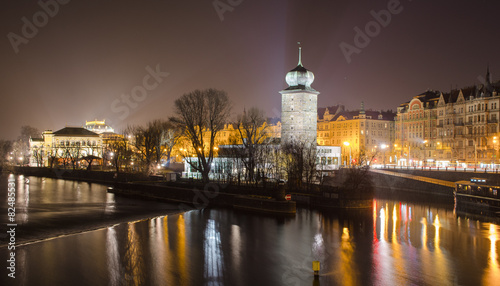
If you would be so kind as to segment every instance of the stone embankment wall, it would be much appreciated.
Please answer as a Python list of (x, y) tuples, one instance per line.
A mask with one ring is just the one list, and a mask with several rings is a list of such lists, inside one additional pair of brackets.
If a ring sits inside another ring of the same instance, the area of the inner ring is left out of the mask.
[(387, 191), (391, 193), (410, 192), (440, 196), (444, 196), (453, 197), (453, 188), (448, 187), (427, 182), (420, 181), (404, 177), (400, 177), (377, 173), (370, 172), (371, 177), (372, 175), (372, 180), (377, 190), (382, 190)]

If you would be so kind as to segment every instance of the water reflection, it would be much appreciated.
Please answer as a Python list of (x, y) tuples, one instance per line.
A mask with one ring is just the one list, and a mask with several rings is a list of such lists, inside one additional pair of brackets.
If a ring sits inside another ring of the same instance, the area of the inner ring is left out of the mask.
[(208, 285), (222, 285), (224, 272), (223, 255), (222, 255), (220, 234), (216, 228), (216, 224), (214, 220), (209, 219), (206, 226), (205, 235), (204, 251), (205, 257), (204, 277)]
[[(282, 219), (226, 210), (211, 209), (161, 217), (139, 222), (120, 224), (109, 228), (20, 247), (18, 251), (21, 282), (26, 285), (310, 285), (314, 283), (324, 285), (450, 285), (493, 285), (500, 281), (499, 238), (500, 229), (498, 225), (455, 217), (452, 209), (395, 201), (380, 200), (373, 203), (373, 208), (363, 212), (323, 212), (299, 209), (296, 218)], [(314, 281), (312, 266), (314, 259), (321, 262), (320, 278)], [(0, 285), (4, 285), (6, 274), (1, 272)], [(0, 249), (0, 257), (5, 257), (6, 249)]]
[(489, 224), (489, 235), (488, 237), (490, 241), (490, 249), (488, 257), (488, 267), (485, 272), (483, 282), (483, 284), (488, 285), (493, 285), (500, 281), (500, 268), (498, 260), (497, 249), (496, 244), (499, 239), (498, 236), (498, 226), (493, 224)]
[(106, 251), (107, 255), (107, 262), (109, 277), (109, 284), (113, 286), (120, 285), (120, 280), (122, 276), (122, 270), (120, 266), (119, 248), (116, 233), (115, 227), (111, 227), (107, 229)]

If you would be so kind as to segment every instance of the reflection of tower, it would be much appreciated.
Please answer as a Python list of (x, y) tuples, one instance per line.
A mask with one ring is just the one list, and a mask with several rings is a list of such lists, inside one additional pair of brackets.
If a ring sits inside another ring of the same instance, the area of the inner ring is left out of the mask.
[(319, 92), (310, 87), (314, 80), (314, 74), (303, 67), (301, 60), (301, 49), (299, 46), (299, 57), (298, 66), (286, 74), (286, 81), (289, 87), (284, 90), (280, 91), (282, 98), (282, 109), (281, 118), (282, 124), (281, 135), (281, 139), (283, 143), (294, 141), (316, 144), (317, 134), (317, 97)]

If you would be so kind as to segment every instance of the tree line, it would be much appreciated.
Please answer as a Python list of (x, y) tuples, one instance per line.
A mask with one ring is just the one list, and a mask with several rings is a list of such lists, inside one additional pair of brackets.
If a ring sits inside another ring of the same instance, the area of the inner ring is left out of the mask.
[[(245, 110), (231, 119), (232, 104), (225, 90), (210, 89), (196, 90), (185, 94), (174, 101), (174, 116), (167, 119), (155, 119), (144, 125), (130, 125), (120, 135), (104, 142), (101, 152), (91, 152), (83, 156), (81, 151), (84, 146), (59, 146), (63, 151), (53, 150), (45, 154), (49, 159), (49, 168), (62, 162), (63, 166), (75, 168), (84, 160), (89, 170), (96, 159), (113, 167), (116, 172), (122, 172), (124, 167), (130, 169), (133, 163), (133, 169), (149, 174), (155, 173), (157, 165), (165, 162), (168, 168), (175, 146), (184, 160), (192, 169), (200, 173), (203, 181), (209, 182), (212, 169), (215, 156), (230, 158), (233, 165), (230, 176), (236, 181), (254, 184), (263, 183), (269, 178), (286, 180), (292, 187), (299, 187), (310, 184), (321, 177), (321, 162), (317, 162), (316, 142), (288, 142), (281, 144), (270, 134), (270, 123), (263, 111), (255, 107)], [(29, 150), (29, 137), (40, 137), (40, 133), (37, 129), (27, 126), (23, 126), (19, 140), (14, 142), (0, 141), (1, 163), (5, 164), (9, 154), (15, 157), (19, 153), (33, 156), (38, 162), (43, 156), (35, 150)], [(223, 141), (218, 140), (227, 123), (232, 124), (235, 132)], [(219, 149), (222, 143), (229, 145)], [(87, 150), (93, 146), (85, 146)]]

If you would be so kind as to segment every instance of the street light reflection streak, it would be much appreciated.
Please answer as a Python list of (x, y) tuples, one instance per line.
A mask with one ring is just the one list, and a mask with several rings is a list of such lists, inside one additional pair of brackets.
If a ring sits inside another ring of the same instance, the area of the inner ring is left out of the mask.
[(240, 227), (237, 225), (232, 225), (231, 228), (231, 249), (233, 261), (233, 269), (237, 269), (236, 270), (240, 269), (241, 261), (241, 238)]
[(166, 258), (167, 258), (165, 246), (165, 242), (164, 242), (166, 235), (164, 232), (164, 227), (163, 218), (158, 217), (150, 220), (150, 238), (151, 244), (150, 251), (150, 255), (154, 260), (153, 266), (155, 275), (154, 280), (152, 280), (156, 283), (167, 284), (173, 283), (165, 278), (170, 272), (166, 265)]
[(498, 226), (490, 223), (489, 228), (490, 250), (488, 257), (488, 267), (485, 272), (485, 275), (483, 279), (483, 285), (492, 285), (497, 284), (500, 279), (500, 266), (498, 262), (497, 251), (496, 244), (499, 239), (498, 236), (498, 229), (497, 231)]
[(106, 241), (107, 262), (108, 268), (108, 272), (110, 276), (109, 282), (111, 286), (120, 285), (120, 281), (122, 276), (122, 271), (120, 263), (120, 259), (119, 255), (117, 238), (116, 233), (115, 226), (107, 228)]
[[(392, 241), (393, 259), (393, 264), (398, 274), (409, 272), (407, 270), (406, 260), (404, 256), (404, 252), (403, 247), (400, 240), (400, 236), (398, 236), (397, 225), (398, 221), (398, 209), (394, 203), (392, 220), (393, 226), (391, 239)], [(403, 282), (397, 281), (397, 284), (403, 284)], [(402, 206), (399, 204), (399, 208)], [(399, 214), (401, 214), (400, 209)]]
[(204, 250), (205, 256), (205, 267), (204, 276), (208, 284), (206, 285), (223, 285), (223, 281), (224, 267), (222, 256), (221, 243), (220, 233), (216, 230), (215, 221), (212, 219), (208, 219), (205, 234)]
[(350, 237), (349, 229), (346, 227), (344, 227), (341, 237), (341, 267), (342, 281), (344, 285), (358, 285), (357, 277), (359, 276), (358, 269), (355, 262), (353, 258), (354, 250), (353, 244)]
[(388, 217), (386, 211), (387, 203), (385, 207), (381, 207), (380, 212), (380, 230), (379, 241), (375, 245), (374, 260), (375, 270), (376, 284), (381, 285), (391, 285), (394, 281), (391, 280), (393, 276), (393, 268), (392, 266), (393, 262), (391, 258), (389, 244), (386, 237), (387, 233), (387, 223)]
[(180, 277), (180, 281), (188, 281), (187, 257), (188, 257), (186, 246), (186, 233), (185, 226), (184, 215), (180, 214), (182, 215), (178, 215), (177, 224), (178, 238), (177, 236), (178, 249), (179, 269)]

